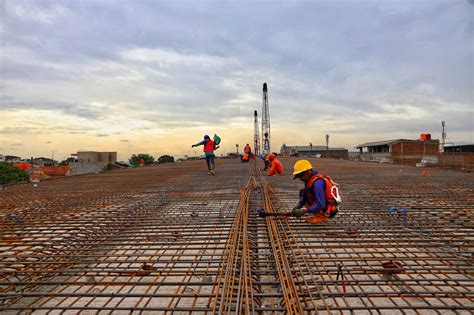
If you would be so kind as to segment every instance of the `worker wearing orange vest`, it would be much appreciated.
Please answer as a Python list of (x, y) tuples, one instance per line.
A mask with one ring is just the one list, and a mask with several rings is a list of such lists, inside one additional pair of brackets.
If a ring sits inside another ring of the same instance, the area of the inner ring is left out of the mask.
[(249, 144), (247, 143), (245, 147), (244, 148), (244, 153), (246, 153), (250, 155), (251, 155), (251, 148)]
[(312, 217), (306, 219), (307, 222), (312, 223), (328, 222), (328, 217), (331, 218), (337, 214), (338, 210), (338, 206), (341, 200), (337, 186), (330, 178), (321, 174), (317, 170), (313, 170), (313, 167), (309, 161), (305, 160), (298, 160), (294, 166), (294, 179), (298, 178), (305, 183), (305, 188), (300, 190), (299, 203), (293, 208), (292, 215), (296, 217), (301, 217), (306, 214), (312, 214)]
[(268, 176), (277, 176), (283, 173), (283, 167), (280, 161), (276, 159), (276, 158), (275, 154), (271, 153), (268, 155), (268, 159), (271, 164), (270, 168), (268, 172)]
[(208, 169), (208, 175), (215, 175), (215, 160), (214, 162), (215, 157), (214, 153), (215, 147), (215, 143), (213, 140), (212, 141), (208, 135), (204, 135), (204, 140), (196, 144), (193, 144), (192, 147), (194, 147), (202, 145), (204, 146), (203, 151), (205, 153), (206, 161)]

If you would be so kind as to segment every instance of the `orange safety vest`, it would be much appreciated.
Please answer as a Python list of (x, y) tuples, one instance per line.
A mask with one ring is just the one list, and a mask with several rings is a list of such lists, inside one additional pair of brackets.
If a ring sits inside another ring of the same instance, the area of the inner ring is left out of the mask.
[(275, 176), (277, 176), (283, 173), (284, 170), (282, 165), (281, 162), (276, 159), (275, 158), (272, 162), (268, 159), (269, 162), (271, 162), (271, 164), (270, 168), (268, 172), (268, 175)]
[(244, 152), (249, 153), (251, 152), (251, 147), (248, 145), (246, 145), (244, 149)]
[(203, 153), (204, 152), (213, 152), (215, 147), (215, 144), (213, 140), (211, 140), (207, 141), (204, 145)]
[(331, 179), (319, 173), (312, 176), (306, 184), (306, 197), (305, 199), (306, 203), (306, 207), (312, 206), (316, 200), (316, 199), (312, 191), (312, 187), (316, 180), (320, 179), (324, 180), (326, 184), (325, 193), (325, 203), (326, 207), (324, 211), (325, 215), (330, 215), (336, 211), (338, 207), (338, 203), (333, 196), (332, 190), (335, 186)]

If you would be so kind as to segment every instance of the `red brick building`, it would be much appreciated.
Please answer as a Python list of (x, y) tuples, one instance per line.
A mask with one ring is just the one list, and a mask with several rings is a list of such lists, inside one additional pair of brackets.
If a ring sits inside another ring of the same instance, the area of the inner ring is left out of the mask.
[(429, 161), (429, 164), (436, 164), (440, 154), (439, 149), (439, 140), (423, 140), (396, 139), (392, 140), (365, 143), (356, 147), (360, 152), (360, 160), (371, 161), (390, 162), (398, 164), (415, 164), (421, 162), (422, 160)]

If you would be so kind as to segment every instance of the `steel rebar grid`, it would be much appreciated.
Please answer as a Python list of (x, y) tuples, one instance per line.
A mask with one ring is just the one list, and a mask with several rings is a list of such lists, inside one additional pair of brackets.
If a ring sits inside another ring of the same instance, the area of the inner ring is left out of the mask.
[[(213, 312), (216, 301), (214, 287), (224, 285), (217, 280), (240, 206), (241, 189), (248, 180), (248, 165), (229, 160), (218, 160), (218, 177), (203, 178), (204, 168), (199, 161), (41, 182), (37, 188), (30, 185), (14, 185), (0, 191), (0, 300), (2, 313), (15, 313), (27, 310), (42, 313), (80, 312), (105, 313), (134, 310), (138, 312)], [(321, 160), (311, 160), (318, 168), (341, 184), (344, 201), (341, 213), (327, 225), (309, 225), (299, 220), (260, 219), (254, 216), (255, 208), (265, 206), (266, 194), (275, 212), (290, 208), (296, 201), (300, 185), (287, 176), (269, 178), (270, 186), (257, 179), (262, 198), (257, 198), (254, 191), (249, 198), (247, 229), (248, 267), (237, 266), (240, 278), (232, 279), (236, 285), (246, 285), (244, 279), (251, 279), (253, 310), (257, 313), (288, 312), (288, 305), (299, 302), (304, 311), (317, 310), (323, 313), (353, 311), (372, 313), (469, 313), (473, 310), (472, 247), (473, 175), (432, 169), (427, 177), (418, 169), (404, 166), (368, 164), (344, 161)], [(277, 243), (286, 260), (281, 269), (296, 290), (298, 300), (287, 300), (278, 270), (274, 249)], [(393, 206), (408, 208), (408, 215), (388, 213), (387, 209)], [(401, 262), (402, 268), (385, 269), (381, 264), (390, 261)], [(286, 169), (290, 170), (294, 159), (282, 159)], [(273, 224), (278, 241), (270, 242), (270, 235)], [(251, 178), (260, 178), (251, 168)], [(344, 278), (336, 276), (341, 269)]]
[(251, 255), (251, 247), (249, 244), (248, 230), (249, 208), (249, 201), (252, 190), (256, 187), (256, 180), (249, 178), (241, 191), (239, 205), (225, 250), (224, 255), (219, 268), (219, 272), (217, 280), (217, 284), (214, 289), (215, 293), (213, 312), (224, 313), (229, 313), (233, 312), (240, 313), (255, 313), (255, 307), (259, 307), (259, 301), (255, 299), (254, 295)]

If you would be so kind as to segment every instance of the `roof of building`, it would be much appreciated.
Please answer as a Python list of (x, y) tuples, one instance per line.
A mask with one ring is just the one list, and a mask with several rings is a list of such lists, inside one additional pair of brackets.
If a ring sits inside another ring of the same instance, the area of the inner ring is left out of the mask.
[(43, 157), (39, 157), (32, 159), (35, 161), (39, 160), (48, 161), (54, 161), (54, 160), (49, 158)]
[(72, 155), (76, 155), (80, 153), (82, 154), (87, 153), (117, 153), (117, 151), (79, 151), (75, 154), (70, 154)]
[[(323, 151), (327, 150), (327, 147), (325, 146), (290, 146), (286, 145), (286, 149), (292, 150), (291, 149), (298, 151)], [(342, 150), (347, 150), (346, 148), (338, 147), (329, 147), (330, 152), (331, 151)]]
[(362, 144), (358, 145), (357, 148), (362, 147), (363, 147), (382, 146), (391, 144), (392, 143), (396, 142), (400, 140), (407, 140), (405, 139), (395, 139), (391, 140), (379, 141), (373, 142), (369, 142)]
[[(391, 140), (386, 140), (382, 141), (370, 142), (358, 145), (356, 148), (368, 147), (381, 146), (389, 145), (396, 142), (402, 141), (407, 142), (411, 142), (422, 141), (424, 140), (414, 139), (395, 139)], [(440, 141), (438, 139), (433, 139), (429, 140), (425, 140), (423, 141), (431, 143), (438, 142)]]
[(463, 147), (474, 146), (474, 143), (470, 144), (464, 144), (452, 145), (454, 144), (450, 145), (445, 145), (446, 148), (459, 147)]

